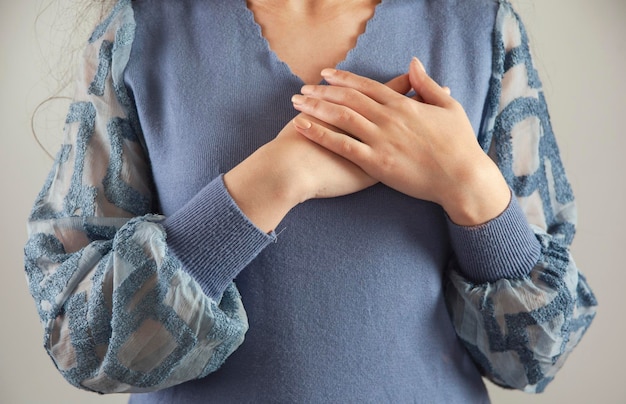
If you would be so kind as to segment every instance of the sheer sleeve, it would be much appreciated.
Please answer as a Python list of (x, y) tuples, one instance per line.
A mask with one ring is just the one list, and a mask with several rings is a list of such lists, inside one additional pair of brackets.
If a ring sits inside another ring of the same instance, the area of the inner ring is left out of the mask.
[[(507, 1), (501, 1), (494, 32), (494, 62), (486, 117), (479, 141), (501, 169), (513, 193), (512, 204), (503, 215), (523, 217), (525, 231), (503, 227), (500, 233), (491, 231), (492, 223), (472, 228), (451, 228), (452, 233), (464, 233), (455, 246), (456, 257), (452, 260), (446, 284), (446, 300), (458, 335), (486, 377), (499, 385), (531, 392), (541, 392), (561, 367), (567, 356), (578, 343), (595, 315), (596, 300), (584, 277), (579, 271), (569, 251), (575, 230), (576, 214), (574, 199), (563, 169), (538, 76), (533, 64), (525, 30), (519, 18)], [(518, 268), (506, 268), (506, 261), (497, 262), (502, 268), (478, 269), (477, 264), (494, 265), (491, 256), (507, 256), (508, 251), (490, 255), (489, 250), (508, 248), (513, 256), (521, 256), (525, 259), (512, 259)], [(502, 242), (488, 239), (490, 235), (508, 236), (509, 240)], [(525, 261), (533, 260), (527, 268), (518, 264)], [(526, 250), (518, 245), (530, 245)], [(477, 241), (490, 243), (487, 247)]]
[(46, 182), (36, 201), (28, 222), (29, 237), (25, 250), (25, 266), (30, 291), (35, 300), (44, 330), (44, 346), (60, 372), (69, 382), (80, 388), (102, 393), (152, 391), (206, 375), (219, 367), (228, 355), (241, 344), (248, 325), (238, 292), (231, 282), (220, 296), (210, 297), (168, 249), (162, 216), (151, 214), (154, 193), (149, 164), (142, 142), (135, 110), (124, 87), (123, 72), (129, 57), (134, 34), (135, 24), (130, 0), (120, 0), (109, 16), (94, 32), (88, 43), (74, 101), (67, 116), (65, 139)]

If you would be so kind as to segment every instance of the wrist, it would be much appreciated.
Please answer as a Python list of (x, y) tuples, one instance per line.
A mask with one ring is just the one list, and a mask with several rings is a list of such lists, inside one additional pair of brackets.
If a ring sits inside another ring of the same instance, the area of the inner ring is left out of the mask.
[(274, 230), (290, 210), (302, 201), (302, 197), (298, 191), (298, 187), (293, 185), (288, 170), (282, 169), (277, 165), (272, 163), (264, 153), (265, 146), (258, 150), (241, 163), (224, 175), (224, 183), (229, 193), (242, 212), (260, 229), (266, 233)]
[(486, 156), (482, 163), (469, 166), (472, 168), (463, 170), (456, 185), (449, 188), (445, 199), (441, 204), (452, 222), (462, 226), (473, 226), (485, 223), (499, 216), (508, 206), (512, 197), (510, 189), (503, 176), (493, 161)]

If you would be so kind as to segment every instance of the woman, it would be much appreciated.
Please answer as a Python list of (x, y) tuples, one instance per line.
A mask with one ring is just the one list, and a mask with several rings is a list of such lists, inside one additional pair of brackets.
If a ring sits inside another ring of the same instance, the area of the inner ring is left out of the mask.
[(77, 387), (100, 392), (136, 392), (130, 402), (488, 402), (481, 374), (499, 384), (532, 392), (542, 391), (586, 330), (595, 312), (595, 298), (568, 253), (576, 221), (573, 198), (562, 167), (523, 27), (507, 1), (464, 1), (198, 1), (120, 0), (90, 38), (78, 91), (67, 118), (67, 140), (30, 216), (26, 262), (29, 284), (45, 328), (45, 346), (62, 374)]

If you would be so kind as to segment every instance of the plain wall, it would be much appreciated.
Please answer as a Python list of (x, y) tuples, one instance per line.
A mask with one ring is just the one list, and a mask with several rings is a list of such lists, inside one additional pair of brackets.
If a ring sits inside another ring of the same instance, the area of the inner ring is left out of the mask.
[[(493, 403), (626, 403), (626, 383), (623, 379), (626, 356), (623, 340), (626, 333), (625, 303), (626, 273), (623, 262), (626, 222), (625, 207), (626, 137), (624, 133), (626, 113), (626, 81), (623, 77), (626, 64), (626, 3), (622, 0), (515, 0), (531, 36), (535, 56), (542, 78), (562, 156), (579, 204), (579, 230), (572, 250), (579, 266), (586, 275), (600, 302), (599, 312), (592, 327), (555, 380), (543, 395), (533, 396), (489, 386)], [(26, 238), (25, 221), (33, 201), (52, 163), (35, 142), (30, 131), (30, 118), (33, 110), (53, 89), (44, 59), (48, 31), (35, 24), (41, 1), (0, 0), (0, 185), (1, 193), (0, 267), (3, 271), (0, 280), (0, 403), (119, 403), (127, 401), (125, 396), (104, 397), (76, 390), (63, 381), (42, 347), (42, 330), (26, 285), (22, 261), (22, 250)], [(44, 120), (42, 137), (53, 144), (59, 140), (64, 111)]]

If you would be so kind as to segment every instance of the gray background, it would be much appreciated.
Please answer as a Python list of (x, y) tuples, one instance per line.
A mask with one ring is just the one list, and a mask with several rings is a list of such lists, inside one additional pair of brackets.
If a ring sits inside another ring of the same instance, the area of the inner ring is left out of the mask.
[[(626, 144), (624, 133), (626, 114), (626, 28), (626, 2), (619, 0), (513, 0), (525, 21), (533, 42), (535, 58), (541, 73), (563, 159), (579, 203), (579, 231), (573, 247), (574, 255), (597, 295), (601, 305), (595, 323), (555, 380), (543, 395), (533, 396), (489, 386), (493, 403), (626, 403), (626, 382), (624, 378), (626, 324), (623, 299), (626, 294), (626, 273), (624, 265), (625, 194)], [(50, 28), (49, 19), (57, 12), (48, 10), (35, 22), (42, 5), (40, 1), (0, 0), (0, 184), (1, 193), (0, 266), (2, 271), (0, 297), (0, 403), (125, 403), (125, 396), (103, 397), (77, 390), (67, 385), (57, 373), (42, 347), (42, 333), (34, 306), (26, 286), (22, 263), (22, 249), (26, 238), (25, 221), (31, 205), (52, 161), (36, 144), (30, 131), (30, 118), (35, 106), (56, 88), (50, 70), (58, 71), (58, 65), (49, 54), (59, 51), (55, 28), (67, 31), (75, 20), (72, 16)], [(37, 118), (37, 130), (48, 148), (53, 149), (59, 143), (66, 102), (50, 103)]]

